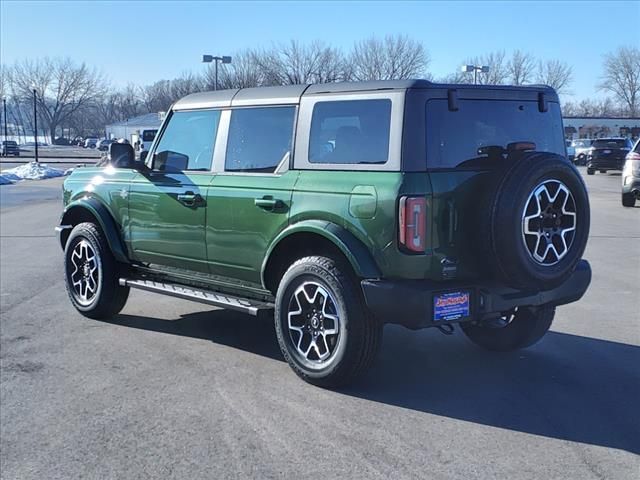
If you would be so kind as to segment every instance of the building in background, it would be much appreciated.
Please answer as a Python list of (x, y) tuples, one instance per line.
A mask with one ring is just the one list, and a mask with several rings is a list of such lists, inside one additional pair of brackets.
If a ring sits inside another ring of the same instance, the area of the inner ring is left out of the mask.
[(565, 137), (569, 139), (588, 138), (617, 137), (626, 137), (636, 140), (640, 135), (640, 117), (564, 117), (563, 120), (565, 132)]
[(116, 139), (123, 138), (129, 141), (135, 147), (139, 149), (142, 144), (143, 131), (157, 131), (160, 127), (166, 112), (156, 112), (142, 115), (108, 125), (105, 128), (106, 134), (106, 138), (111, 139)]

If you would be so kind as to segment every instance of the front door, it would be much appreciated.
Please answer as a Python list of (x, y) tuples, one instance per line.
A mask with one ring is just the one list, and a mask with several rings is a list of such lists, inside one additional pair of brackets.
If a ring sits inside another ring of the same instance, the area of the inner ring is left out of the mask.
[(213, 176), (211, 170), (213, 153), (220, 115), (220, 111), (214, 110), (173, 111), (149, 160), (150, 169), (140, 173), (132, 180), (129, 197), (130, 226), (130, 247), (135, 260), (150, 264), (203, 272), (208, 272), (205, 238), (207, 199), (206, 193)]

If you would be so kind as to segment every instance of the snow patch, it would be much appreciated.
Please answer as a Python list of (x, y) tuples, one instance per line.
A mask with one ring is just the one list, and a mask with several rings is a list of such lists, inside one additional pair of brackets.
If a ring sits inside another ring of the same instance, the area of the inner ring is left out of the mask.
[(25, 179), (36, 180), (63, 176), (66, 174), (61, 170), (49, 167), (47, 164), (32, 162), (30, 163), (2, 171), (2, 176), (7, 177), (10, 179), (21, 180)]

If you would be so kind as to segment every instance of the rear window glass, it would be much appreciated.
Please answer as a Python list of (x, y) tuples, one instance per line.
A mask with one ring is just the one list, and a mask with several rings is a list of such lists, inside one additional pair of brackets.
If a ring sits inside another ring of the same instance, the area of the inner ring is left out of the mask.
[(607, 148), (605, 147), (614, 148), (623, 148), (627, 147), (627, 140), (623, 139), (598, 139), (593, 142), (592, 146), (595, 148)]
[[(457, 111), (449, 111), (447, 99), (427, 101), (426, 116), (427, 164), (429, 168), (452, 168), (485, 164), (501, 152), (506, 152), (509, 145), (519, 142), (535, 142), (535, 150), (555, 153), (564, 156), (565, 147), (560, 108), (558, 104), (553, 102), (548, 103), (548, 112), (539, 112), (537, 102), (482, 100), (459, 100)], [(485, 148), (480, 151), (481, 147), (496, 147)]]
[(316, 103), (313, 110), (309, 143), (309, 163), (332, 164), (383, 164), (387, 162), (389, 154), (389, 140), (391, 117), (391, 99), (378, 99), (376, 100), (356, 100), (321, 102)]
[(156, 135), (157, 131), (158, 130), (144, 130), (142, 134), (143, 140), (143, 141), (148, 142), (149, 142), (153, 141)]

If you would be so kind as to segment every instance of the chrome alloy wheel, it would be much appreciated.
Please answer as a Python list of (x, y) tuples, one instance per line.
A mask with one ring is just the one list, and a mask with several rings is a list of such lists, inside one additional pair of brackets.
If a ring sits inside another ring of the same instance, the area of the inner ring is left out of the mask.
[(298, 354), (306, 363), (310, 363), (314, 368), (323, 368), (330, 360), (337, 348), (340, 337), (340, 321), (335, 300), (326, 288), (318, 283), (308, 280), (297, 288), (290, 299), (287, 316), (290, 339)]
[(529, 254), (536, 263), (545, 266), (551, 266), (557, 264), (568, 252), (574, 240), (577, 223), (576, 204), (572, 193), (561, 181), (552, 179), (544, 181), (533, 190), (526, 203), (522, 218), (522, 238)]
[(101, 273), (101, 268), (98, 256), (89, 242), (83, 239), (74, 246), (70, 258), (71, 263), (73, 270), (70, 276), (73, 292), (78, 302), (84, 306), (90, 305), (98, 292)]

